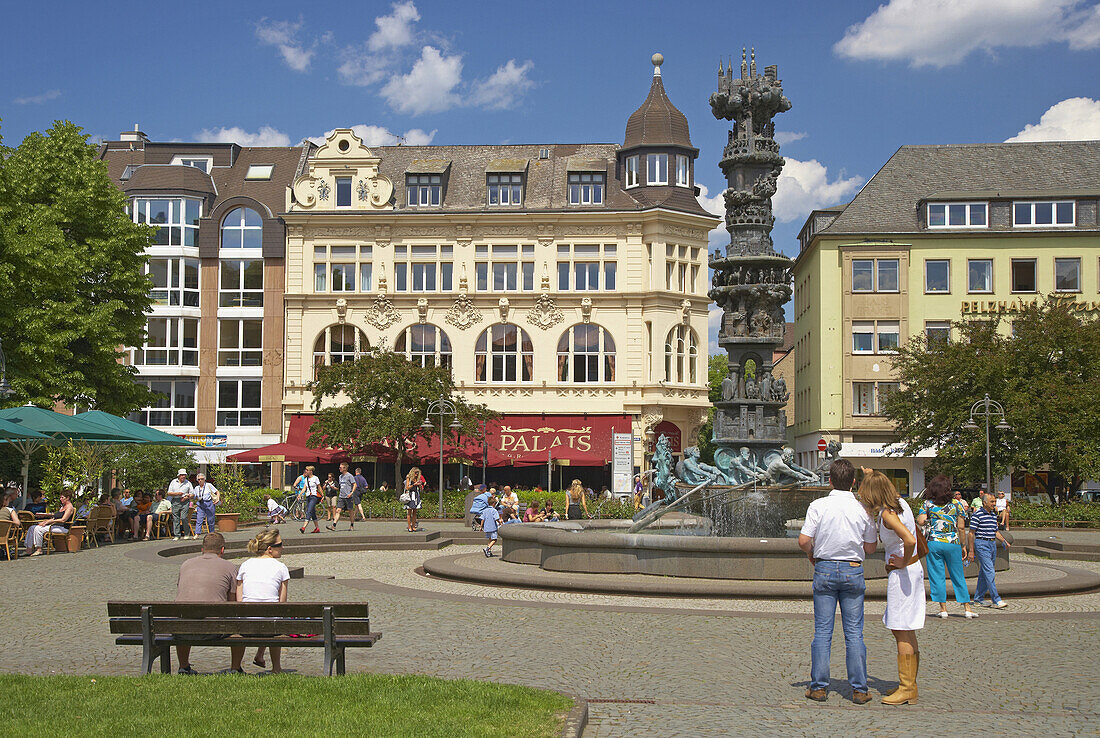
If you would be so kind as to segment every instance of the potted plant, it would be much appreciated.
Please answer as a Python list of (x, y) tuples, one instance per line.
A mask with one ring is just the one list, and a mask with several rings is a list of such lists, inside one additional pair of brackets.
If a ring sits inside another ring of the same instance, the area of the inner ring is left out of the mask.
[(244, 476), (237, 464), (220, 464), (215, 466), (213, 473), (213, 481), (219, 492), (220, 501), (215, 512), (215, 526), (220, 533), (233, 532), (237, 530), (240, 515), (250, 496)]

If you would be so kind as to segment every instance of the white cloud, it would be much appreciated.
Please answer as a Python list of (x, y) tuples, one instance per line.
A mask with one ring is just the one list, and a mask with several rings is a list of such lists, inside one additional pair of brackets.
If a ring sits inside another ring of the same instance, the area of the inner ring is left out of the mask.
[[(350, 127), (353, 131), (363, 142), (367, 147), (395, 145), (400, 142), (406, 145), (430, 145), (438, 130), (426, 132), (421, 129), (410, 129), (400, 136), (391, 132), (387, 128), (375, 125), (359, 124)], [(321, 146), (334, 131), (329, 130), (323, 136), (311, 137), (307, 139)]]
[(943, 67), (958, 63), (977, 50), (991, 52), (1000, 47), (1032, 47), (1065, 40), (1074, 49), (1094, 48), (1100, 44), (1100, 13), (1094, 4), (1080, 10), (1081, 0), (889, 0), (864, 20), (848, 28), (843, 38), (834, 45), (834, 51), (841, 56), (859, 60), (905, 60), (915, 67), (926, 66)]
[(380, 81), (387, 76), (388, 72), (389, 59), (352, 48), (347, 48), (341, 54), (343, 61), (337, 70), (340, 80), (346, 84), (361, 86), (370, 86)]
[(489, 78), (475, 82), (468, 100), (468, 104), (489, 109), (504, 109), (512, 107), (524, 93), (535, 84), (526, 76), (533, 66), (533, 62), (527, 61), (518, 66), (513, 58), (499, 68)]
[(779, 131), (774, 134), (774, 140), (781, 145), (784, 145), (798, 141), (806, 138), (808, 134), (805, 132), (799, 132)]
[(383, 86), (381, 93), (391, 107), (400, 112), (414, 115), (444, 111), (457, 105), (461, 100), (454, 90), (461, 82), (462, 63), (461, 54), (445, 55), (433, 46), (423, 46), (420, 57), (413, 65), (409, 73), (395, 75)]
[(864, 179), (858, 176), (844, 178), (842, 174), (830, 181), (826, 167), (816, 160), (802, 161), (788, 157), (777, 183), (777, 190), (773, 200), (773, 212), (777, 221), (786, 222), (804, 219), (814, 209), (837, 204), (848, 199), (857, 192), (864, 183)]
[(61, 91), (56, 89), (52, 89), (37, 95), (21, 97), (18, 97), (13, 100), (14, 104), (21, 105), (26, 105), (31, 104), (35, 105), (44, 103), (56, 99), (62, 95)]
[(226, 143), (236, 143), (242, 146), (290, 146), (289, 136), (269, 126), (263, 126), (255, 133), (250, 133), (239, 127), (204, 129), (195, 138), (203, 142)]
[(724, 219), (725, 215), (724, 189), (713, 196), (709, 196), (709, 189), (703, 184), (696, 182), (700, 192), (696, 199), (704, 209), (724, 220), (709, 232), (708, 242), (711, 249), (717, 248), (722, 250), (729, 242), (729, 236), (725, 228)]
[(284, 61), (291, 69), (301, 72), (307, 71), (315, 52), (315, 48), (308, 48), (298, 40), (297, 36), (302, 26), (302, 22), (292, 23), (288, 21), (269, 21), (265, 18), (256, 24), (256, 35), (263, 44), (277, 47)]
[(716, 304), (711, 303), (709, 307), (708, 316), (708, 344), (712, 352), (719, 352), (718, 341), (718, 336), (721, 326), (721, 320), (723, 312)]
[(402, 47), (413, 43), (414, 35), (412, 24), (421, 19), (415, 4), (410, 0), (393, 4), (391, 14), (377, 17), (374, 20), (377, 30), (368, 38), (367, 45), (368, 49), (375, 52)]
[(1100, 140), (1100, 101), (1085, 97), (1076, 97), (1064, 100), (1052, 106), (1044, 112), (1037, 124), (1029, 124), (1015, 136), (1008, 138), (1007, 142)]

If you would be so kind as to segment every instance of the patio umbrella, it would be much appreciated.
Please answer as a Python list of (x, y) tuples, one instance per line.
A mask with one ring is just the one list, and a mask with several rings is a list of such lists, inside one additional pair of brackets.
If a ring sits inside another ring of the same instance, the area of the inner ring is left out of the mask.
[[(136, 436), (115, 431), (93, 420), (63, 414), (29, 405), (0, 410), (0, 419), (25, 431), (25, 437), (0, 439), (18, 449), (23, 457), (22, 473), (23, 477), (22, 504), (26, 503), (30, 457), (37, 450), (46, 445), (62, 445), (71, 440), (82, 440), (94, 443), (128, 443), (141, 442)], [(31, 437), (31, 432), (43, 437)]]
[(0, 440), (12, 440), (47, 439), (48, 437), (38, 432), (22, 428), (18, 425), (5, 420), (0, 420)]
[(79, 414), (73, 417), (84, 420), (90, 420), (114, 431), (132, 436), (141, 440), (135, 440), (130, 442), (151, 445), (161, 445), (202, 448), (201, 444), (196, 444), (178, 436), (155, 429), (103, 411), (91, 410)]

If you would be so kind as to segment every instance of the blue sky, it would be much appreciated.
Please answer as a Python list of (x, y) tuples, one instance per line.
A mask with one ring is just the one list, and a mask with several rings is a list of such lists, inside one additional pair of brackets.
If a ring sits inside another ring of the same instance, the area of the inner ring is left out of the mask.
[(884, 2), (555, 2), (406, 2), (312, 3), (145, 3), (126, 13), (109, 3), (46, 2), (10, 4), (4, 22), (12, 29), (0, 51), (0, 130), (8, 146), (57, 119), (70, 119), (95, 136), (113, 137), (136, 122), (154, 140), (235, 140), (247, 144), (287, 144), (344, 126), (362, 126), (369, 143), (389, 143), (402, 134), (411, 143), (621, 142), (627, 117), (642, 102), (650, 85), (652, 52), (663, 52), (665, 89), (689, 119), (693, 142), (700, 150), (696, 179), (713, 199), (724, 187), (717, 166), (727, 126), (710, 115), (707, 99), (715, 84), (719, 57), (739, 57), (742, 46), (755, 46), (759, 65), (777, 64), (793, 109), (777, 119), (788, 161), (776, 200), (776, 244), (794, 255), (796, 234), (809, 209), (849, 200), (901, 144), (957, 143), (1052, 138), (1100, 139), (1100, 4), (1092, 0), (888, 0)]

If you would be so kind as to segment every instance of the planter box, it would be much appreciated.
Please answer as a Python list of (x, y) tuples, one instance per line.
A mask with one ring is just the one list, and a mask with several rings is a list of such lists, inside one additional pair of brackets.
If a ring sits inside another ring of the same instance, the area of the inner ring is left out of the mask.
[(239, 513), (215, 513), (215, 526), (217, 531), (223, 533), (236, 531), (238, 527), (238, 523)]
[(75, 552), (80, 550), (84, 536), (86, 526), (71, 526), (67, 533), (49, 533), (54, 551), (59, 553), (70, 552)]

